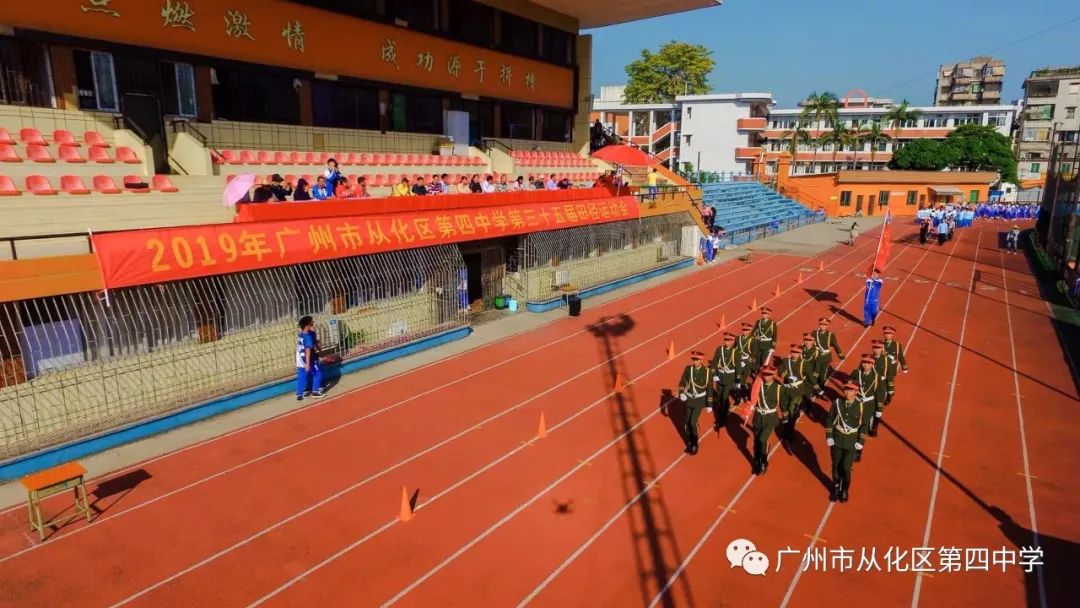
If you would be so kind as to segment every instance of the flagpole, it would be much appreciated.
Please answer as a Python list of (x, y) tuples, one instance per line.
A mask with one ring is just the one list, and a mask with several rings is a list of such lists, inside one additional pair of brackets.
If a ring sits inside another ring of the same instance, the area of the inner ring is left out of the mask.
[(879, 235), (879, 242), (876, 247), (874, 257), (872, 261), (870, 271), (866, 274), (870, 275), (876, 267), (877, 259), (880, 253), (885, 233), (885, 226), (891, 221), (891, 209), (886, 211), (885, 221), (882, 226), (882, 229)]

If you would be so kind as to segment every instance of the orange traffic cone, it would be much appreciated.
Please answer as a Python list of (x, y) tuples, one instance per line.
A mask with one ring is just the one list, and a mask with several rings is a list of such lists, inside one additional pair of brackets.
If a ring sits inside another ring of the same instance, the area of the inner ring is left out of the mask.
[(722, 314), (721, 318), (719, 322), (717, 322), (717, 326), (721, 331), (726, 330), (727, 325), (725, 315)]
[(758, 306), (756, 300), (756, 296), (752, 301), (749, 307), (751, 309), (749, 310), (754, 310), (758, 308)]
[(673, 340), (669, 343), (669, 347), (667, 352), (667, 356), (669, 360), (673, 360), (675, 357), (675, 348)]
[(825, 265), (823, 260), (819, 260), (818, 270), (821, 271), (822, 271), (825, 269)]
[(803, 273), (801, 272), (799, 272), (797, 278), (797, 284), (801, 284), (803, 281)]
[(617, 373), (615, 380), (614, 387), (614, 394), (622, 394), (623, 386), (623, 381), (621, 373)]
[(779, 284), (778, 284), (775, 289), (774, 293), (774, 297), (779, 297), (781, 293), (781, 289)]
[(544, 413), (541, 412), (538, 425), (537, 438), (542, 439), (546, 438), (547, 434), (546, 424), (545, 419)]
[(399, 517), (399, 521), (406, 522), (412, 519), (414, 515), (407, 488), (403, 486), (402, 491), (400, 510)]

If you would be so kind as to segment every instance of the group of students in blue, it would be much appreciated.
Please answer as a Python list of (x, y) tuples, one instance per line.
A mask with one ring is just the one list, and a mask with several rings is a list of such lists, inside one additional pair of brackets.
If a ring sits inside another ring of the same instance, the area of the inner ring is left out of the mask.
[(1040, 207), (1038, 204), (1016, 203), (997, 203), (991, 202), (977, 204), (974, 209), (974, 217), (985, 219), (989, 219), (1009, 221), (1018, 220), (1037, 219), (1039, 214)]

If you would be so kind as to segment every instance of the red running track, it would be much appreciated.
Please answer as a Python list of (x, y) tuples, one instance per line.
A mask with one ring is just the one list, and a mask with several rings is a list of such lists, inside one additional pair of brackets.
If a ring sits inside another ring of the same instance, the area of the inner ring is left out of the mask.
[[(862, 277), (875, 237), (810, 258), (759, 255), (751, 265), (732, 261), (544, 326), (106, 476), (92, 487), (99, 516), (93, 524), (73, 523), (42, 544), (28, 533), (23, 509), (0, 512), (0, 598), (19, 606), (482, 605), (686, 606), (748, 603), (810, 605), (837, 585), (892, 605), (1058, 605), (1068, 598), (1068, 574), (1078, 563), (1077, 483), (1066, 472), (1077, 455), (1076, 391), (1023, 256), (1004, 256), (997, 248), (998, 225), (979, 223), (942, 248), (917, 246), (906, 228), (887, 269), (882, 322), (896, 325), (911, 366), (854, 476), (851, 503), (829, 504), (824, 480), (831, 470), (821, 424), (804, 418), (791, 445), (773, 444), (770, 471), (757, 479), (749, 474), (747, 433), (730, 419), (723, 433), (707, 435), (697, 456), (686, 457), (672, 421), (659, 407), (675, 384), (690, 349), (715, 349), (721, 314), (731, 326), (750, 318), (750, 300), (772, 305), (784, 346), (829, 314), (846, 352), (859, 354), (878, 333), (860, 325)], [(871, 547), (1043, 547), (1045, 567), (1027, 576), (1020, 570), (928, 574), (801, 571), (791, 554), (775, 572), (776, 550), (810, 545), (820, 550)], [(724, 552), (730, 539), (748, 537), (775, 562), (763, 578), (730, 567)], [(395, 518), (402, 486), (419, 493), (415, 518), (403, 524)], [(548, 422), (548, 438), (533, 438), (541, 411)], [(611, 391), (617, 374), (626, 382), (620, 394)], [(675, 342), (677, 357), (667, 361), (668, 342)]]

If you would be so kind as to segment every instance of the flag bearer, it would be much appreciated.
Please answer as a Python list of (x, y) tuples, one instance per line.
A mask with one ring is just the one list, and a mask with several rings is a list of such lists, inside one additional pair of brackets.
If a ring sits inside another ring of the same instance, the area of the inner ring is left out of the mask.
[(895, 382), (898, 368), (906, 375), (909, 369), (907, 364), (903, 345), (895, 340), (896, 329), (892, 326), (886, 326), (883, 328), (885, 353), (889, 356), (892, 363), (891, 372), (891, 376), (887, 378), (887, 395), (885, 401), (886, 405), (892, 402), (895, 391)]
[(775, 348), (778, 335), (778, 324), (771, 317), (771, 308), (766, 306), (760, 308), (761, 318), (754, 324), (752, 349), (753, 353), (754, 369), (758, 369), (771, 364), (771, 356)]
[(880, 311), (879, 306), (880, 294), (883, 283), (878, 269), (874, 268), (870, 277), (867, 278), (864, 299), (864, 326), (869, 327), (875, 324)]
[(817, 396), (823, 396), (827, 381), (832, 373), (831, 365), (832, 359), (832, 352), (835, 351), (839, 361), (843, 362), (846, 358), (837, 340), (835, 333), (830, 330), (831, 320), (827, 317), (820, 317), (818, 324), (818, 329), (813, 332), (814, 341), (818, 351), (818, 355), (815, 360), (816, 364), (816, 392)]
[(825, 433), (826, 441), (831, 453), (833, 487), (830, 496), (831, 501), (847, 502), (853, 464), (857, 455), (861, 453), (864, 443), (864, 408), (858, 397), (859, 385), (850, 380), (843, 386), (843, 397), (835, 399), (827, 416)]
[(756, 384), (756, 394), (752, 396), (754, 407), (753, 429), (755, 438), (754, 445), (754, 463), (752, 471), (756, 475), (765, 474), (767, 467), (769, 438), (780, 421), (780, 408), (782, 401), (782, 385), (776, 381), (776, 369), (772, 367), (764, 367), (758, 372), (762, 382)]
[(713, 392), (712, 404), (714, 419), (714, 430), (718, 430), (725, 425), (730, 405), (730, 399), (739, 380), (739, 357), (735, 344), (735, 335), (725, 331), (722, 345), (716, 349), (710, 366), (713, 376)]
[(679, 382), (679, 399), (684, 402), (686, 409), (684, 430), (686, 443), (686, 453), (692, 455), (696, 454), (698, 450), (698, 437), (697, 426), (702, 410), (709, 406), (709, 394), (710, 378), (709, 369), (704, 366), (705, 354), (699, 351), (691, 351), (691, 365), (686, 366)]
[(789, 356), (783, 360), (778, 368), (778, 373), (782, 377), (784, 385), (782, 407), (785, 425), (780, 433), (781, 439), (790, 441), (803, 404), (809, 395), (809, 382), (807, 378), (807, 372), (810, 367), (802, 358), (803, 347), (792, 343)]

